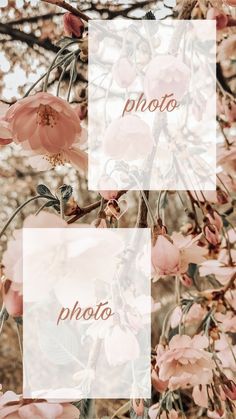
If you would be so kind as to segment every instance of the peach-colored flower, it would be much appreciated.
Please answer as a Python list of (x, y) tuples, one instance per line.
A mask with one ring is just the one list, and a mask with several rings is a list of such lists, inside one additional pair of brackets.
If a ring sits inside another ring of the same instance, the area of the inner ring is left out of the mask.
[(188, 67), (183, 62), (180, 58), (172, 55), (165, 55), (153, 58), (149, 64), (147, 68), (146, 73), (144, 79), (144, 91), (148, 101), (158, 98), (160, 98), (167, 94), (173, 94), (175, 99), (178, 101), (183, 97), (188, 87), (189, 82), (190, 78), (190, 71)]
[(207, 387), (206, 385), (202, 385), (200, 386), (195, 386), (193, 389), (193, 394), (192, 392), (193, 399), (196, 405), (197, 405), (204, 408), (208, 408), (208, 396)]
[(236, 7), (236, 0), (224, 0), (227, 5), (232, 7)]
[(165, 391), (167, 389), (168, 385), (168, 381), (164, 381), (160, 380), (156, 371), (154, 370), (156, 369), (152, 369), (151, 376), (152, 385), (157, 392), (161, 393)]
[(159, 376), (161, 380), (169, 380), (168, 386), (171, 391), (179, 388), (185, 388), (202, 384), (207, 384), (212, 382), (214, 365), (211, 354), (205, 350), (209, 344), (208, 339), (204, 336), (196, 335), (192, 338), (186, 335), (176, 335), (169, 341), (169, 347), (165, 350), (164, 354), (157, 358), (157, 364), (159, 368)]
[(44, 156), (53, 166), (66, 163), (71, 161), (74, 164), (85, 169), (87, 165), (87, 159), (86, 154), (80, 148), (80, 144), (82, 143), (84, 134), (80, 124), (80, 120), (75, 110), (71, 107), (69, 103), (62, 99), (46, 92), (41, 92), (31, 96), (27, 97), (18, 101), (8, 109), (5, 118), (9, 124), (10, 129), (12, 132), (14, 142), (19, 143), (26, 150), (40, 156)]
[(198, 264), (204, 261), (207, 253), (207, 250), (197, 244), (201, 237), (201, 233), (195, 237), (191, 235), (185, 236), (178, 232), (174, 232), (171, 237), (174, 245), (178, 248), (180, 253), (180, 257), (179, 272), (184, 273), (186, 272), (190, 263)]
[(112, 74), (114, 79), (119, 86), (123, 88), (126, 88), (132, 84), (136, 77), (136, 68), (135, 66), (127, 56), (121, 56), (114, 64), (112, 70)]
[(8, 391), (0, 397), (0, 419), (23, 419), (21, 418), (30, 419), (32, 418), (37, 419), (80, 419), (80, 411), (76, 407), (69, 403), (60, 403), (60, 401), (57, 403), (50, 403), (46, 401), (35, 401), (25, 400), (20, 396), (11, 391)]
[(226, 249), (222, 249), (219, 255), (217, 260), (207, 260), (201, 263), (200, 267), (199, 268), (200, 276), (206, 276), (212, 274), (214, 274), (217, 280), (223, 285), (227, 284), (227, 283), (231, 278), (236, 271), (236, 250), (232, 249), (231, 251), (231, 255), (233, 263), (233, 267), (229, 263), (229, 257), (228, 253)]
[[(22, 255), (22, 229), (17, 229), (13, 232), (13, 236), (8, 242), (6, 251), (4, 252), (2, 262), (5, 268), (4, 272), (6, 277), (12, 281), (11, 291), (22, 291), (22, 269), (23, 264)], [(62, 228), (67, 226), (67, 223), (58, 216), (45, 211), (41, 211), (37, 216), (33, 215), (29, 215), (24, 221), (23, 228)]]
[(63, 16), (64, 30), (66, 35), (69, 36), (74, 36), (78, 38), (79, 38), (82, 36), (84, 29), (84, 24), (80, 17), (76, 16), (73, 14), (69, 12), (66, 12)]
[[(188, 312), (184, 315), (184, 319), (185, 325), (190, 325), (200, 323), (203, 319), (206, 313), (206, 311), (200, 304), (194, 303), (190, 308)], [(183, 317), (183, 313), (180, 307), (178, 305), (173, 312), (170, 319), (171, 321), (171, 327), (174, 328), (178, 326), (180, 322)]]
[(112, 121), (106, 130), (103, 144), (105, 153), (114, 159), (121, 159), (129, 161), (146, 158), (151, 151), (153, 146), (153, 139), (149, 125), (137, 116), (130, 115), (126, 115), (113, 121)]
[(179, 270), (180, 260), (180, 252), (178, 248), (174, 245), (169, 237), (164, 235), (158, 235), (156, 242), (152, 248), (151, 259), (153, 268), (156, 274), (161, 275), (172, 275), (176, 274)]
[(15, 290), (12, 286), (13, 282), (8, 279), (6, 279), (3, 283), (2, 290), (3, 296), (2, 296), (5, 307), (9, 315), (16, 317), (22, 316), (23, 312), (23, 300), (22, 295), (19, 290)]
[(190, 192), (192, 196), (195, 200), (198, 200), (203, 203), (205, 202), (205, 200), (212, 203), (216, 203), (218, 202), (217, 198), (217, 194), (216, 191), (190, 191)]
[(212, 7), (208, 9), (206, 17), (207, 19), (211, 19), (216, 20), (216, 26), (218, 30), (224, 29), (227, 25), (228, 21), (228, 18), (226, 14), (222, 11), (214, 7)]
[(225, 314), (218, 312), (215, 315), (216, 320), (220, 323), (223, 331), (225, 332), (229, 332), (236, 333), (236, 316), (230, 311)]
[(176, 410), (172, 409), (169, 411), (168, 412), (164, 411), (159, 415), (161, 416), (157, 416), (158, 413), (160, 408), (160, 404), (158, 403), (156, 404), (155, 404), (150, 407), (148, 412), (150, 419), (158, 419), (156, 418), (165, 419), (178, 419), (179, 417), (178, 413)]
[(212, 210), (207, 213), (206, 217), (209, 221), (211, 225), (212, 224), (215, 225), (219, 232), (222, 229), (223, 225), (222, 218), (217, 211), (213, 210)]
[(203, 231), (204, 229), (204, 234), (207, 241), (214, 246), (216, 246), (220, 244), (220, 238), (219, 233), (217, 227), (213, 224), (207, 224), (209, 225), (205, 225)]
[(232, 100), (228, 98), (223, 97), (222, 102), (224, 113), (224, 114), (226, 118), (227, 122), (231, 123), (230, 124), (236, 121), (236, 103)]
[(144, 403), (142, 398), (139, 402), (138, 404), (134, 398), (132, 401), (132, 405), (135, 412), (137, 416), (143, 416), (144, 412)]
[[(229, 335), (226, 339), (226, 334), (220, 334), (220, 339), (215, 342), (215, 349), (217, 353), (217, 356), (220, 360), (223, 367), (224, 368), (231, 371), (236, 372), (236, 365), (235, 361), (236, 353), (236, 345), (232, 345)], [(230, 347), (229, 345), (231, 345), (231, 349)]]
[(218, 53), (218, 60), (221, 61), (228, 60), (232, 60), (236, 58), (236, 34), (234, 34), (223, 40), (219, 46)]
[(193, 280), (188, 274), (184, 273), (185, 274), (181, 275), (180, 279), (182, 284), (186, 287), (189, 288), (193, 285)]
[(236, 144), (234, 144), (229, 148), (231, 149), (226, 149), (225, 146), (218, 147), (217, 152), (218, 153), (217, 158), (217, 164), (222, 167), (228, 172), (226, 173), (232, 173), (233, 177), (234, 176), (236, 169)]
[(10, 128), (9, 124), (5, 119), (5, 114), (8, 108), (8, 105), (5, 104), (0, 102), (0, 146), (10, 144), (12, 141), (12, 132)]

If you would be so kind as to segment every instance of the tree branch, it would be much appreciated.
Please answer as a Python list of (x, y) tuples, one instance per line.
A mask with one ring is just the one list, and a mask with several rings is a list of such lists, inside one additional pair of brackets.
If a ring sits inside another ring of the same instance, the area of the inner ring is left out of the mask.
[(7, 22), (8, 25), (17, 25), (25, 23), (33, 23), (38, 21), (39, 20), (49, 20), (56, 16), (60, 16), (63, 15), (63, 12), (55, 12), (53, 13), (49, 13), (41, 15), (34, 16), (30, 16), (26, 17), (20, 19)]
[[(139, 205), (138, 214), (136, 226), (138, 228), (145, 228), (148, 226), (147, 222), (148, 210), (145, 202), (141, 193), (140, 192)], [(144, 191), (144, 193), (147, 199), (149, 198), (149, 191)]]
[(78, 9), (72, 6), (65, 1), (63, 0), (41, 0), (47, 3), (52, 4), (56, 6), (60, 7), (66, 10), (79, 17), (87, 22), (91, 19), (85, 14)]
[(14, 39), (17, 40), (24, 42), (31, 47), (35, 45), (37, 45), (49, 51), (56, 52), (58, 52), (60, 48), (52, 43), (49, 39), (42, 40), (36, 37), (35, 35), (26, 33), (25, 32), (18, 29), (13, 28), (12, 26), (8, 24), (4, 24), (0, 23), (0, 34), (6, 35), (9, 36)]
[[(101, 200), (99, 200), (82, 208), (78, 208), (77, 213), (73, 217), (68, 220), (67, 221), (68, 224), (72, 224), (73, 223), (85, 215), (89, 213), (100, 206), (101, 204)], [(128, 191), (119, 191), (118, 194), (116, 201), (117, 200), (124, 194)], [(106, 203), (109, 201), (105, 200), (104, 199), (104, 203)]]

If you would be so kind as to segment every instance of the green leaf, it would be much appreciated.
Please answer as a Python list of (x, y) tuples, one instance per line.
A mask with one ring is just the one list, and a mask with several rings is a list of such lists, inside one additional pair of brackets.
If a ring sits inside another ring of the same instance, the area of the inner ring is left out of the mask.
[(73, 188), (69, 185), (63, 185), (58, 189), (60, 190), (63, 201), (68, 201), (71, 196), (73, 192)]
[(54, 198), (53, 194), (51, 192), (48, 187), (43, 184), (39, 184), (36, 189), (38, 194), (42, 196), (47, 195), (52, 196)]

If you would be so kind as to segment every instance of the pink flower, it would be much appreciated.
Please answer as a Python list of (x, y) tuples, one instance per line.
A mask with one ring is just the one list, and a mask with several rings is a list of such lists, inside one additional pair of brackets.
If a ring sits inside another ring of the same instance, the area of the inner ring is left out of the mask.
[(209, 9), (208, 9), (206, 17), (207, 19), (211, 19), (216, 20), (216, 26), (218, 30), (224, 29), (227, 25), (228, 21), (228, 18), (226, 14), (222, 11), (216, 8), (212, 7)]
[(223, 111), (224, 109), (224, 114), (226, 118), (226, 119), (230, 124), (236, 121), (236, 103), (228, 98), (223, 97), (222, 101)]
[(180, 279), (182, 284), (186, 287), (189, 288), (193, 285), (193, 281), (191, 277), (187, 274), (186, 273), (182, 275)]
[(64, 30), (66, 35), (69, 36), (74, 36), (78, 38), (79, 38), (82, 36), (84, 29), (84, 24), (82, 20), (77, 16), (69, 12), (66, 12), (63, 16)]
[(159, 415), (161, 416), (157, 416), (158, 413), (160, 408), (160, 404), (158, 403), (154, 405), (153, 405), (150, 407), (148, 412), (150, 419), (158, 419), (156, 418), (165, 419), (178, 419), (179, 416), (177, 411), (173, 409), (172, 409), (169, 411), (168, 412), (164, 411)]
[(107, 155), (114, 159), (121, 159), (129, 161), (146, 158), (151, 151), (153, 146), (153, 139), (149, 125), (137, 116), (129, 115), (124, 116), (111, 122), (105, 133), (104, 142), (104, 150)]
[(23, 419), (21, 418), (30, 419), (32, 418), (37, 419), (64, 419), (68, 418), (79, 419), (80, 415), (80, 411), (76, 407), (69, 403), (60, 403), (60, 401), (57, 403), (50, 403), (46, 401), (35, 401), (25, 400), (20, 396), (11, 391), (8, 391), (0, 397), (0, 419)]
[(82, 129), (80, 124), (80, 120), (75, 110), (71, 107), (69, 103), (62, 99), (45, 92), (41, 92), (31, 96), (20, 100), (10, 107), (6, 114), (6, 119), (12, 132), (14, 142), (19, 143), (24, 149), (32, 152), (38, 155), (42, 155), (54, 166), (58, 164), (63, 164), (70, 160), (80, 167), (85, 168), (87, 164), (86, 154), (79, 148), (82, 141)]
[(141, 399), (138, 404), (135, 399), (133, 401), (132, 399), (132, 404), (134, 411), (135, 412), (137, 416), (143, 416), (144, 412), (144, 403), (142, 399)]
[(226, 266), (218, 261), (216, 260), (208, 260), (201, 265), (200, 270), (200, 275), (203, 276), (214, 274), (216, 278), (222, 285), (226, 285), (232, 276), (236, 271), (236, 267), (234, 266)]
[[(195, 303), (190, 307), (190, 308), (188, 312), (186, 313), (184, 317), (185, 323), (187, 325), (191, 325), (199, 323), (202, 321), (206, 313), (205, 309), (199, 304)], [(180, 323), (180, 322), (183, 317), (183, 313), (180, 307), (178, 305), (174, 310), (172, 314), (170, 319), (171, 321), (171, 327), (173, 328), (177, 327)]]
[[(23, 264), (22, 257), (22, 229), (16, 229), (13, 233), (13, 237), (8, 241), (7, 245), (7, 249), (4, 253), (2, 262), (5, 268), (5, 273), (6, 277), (12, 281), (11, 287), (11, 291), (22, 291), (22, 268)], [(30, 215), (25, 219), (23, 224), (23, 228), (60, 228), (67, 227), (67, 223), (58, 216), (45, 211), (41, 211), (37, 216)]]
[(190, 78), (190, 70), (183, 62), (180, 58), (170, 55), (163, 55), (152, 59), (147, 68), (146, 73), (144, 79), (144, 91), (148, 101), (159, 98), (167, 94), (173, 94), (175, 99), (179, 101), (182, 99), (188, 87)]
[(156, 369), (152, 369), (151, 376), (152, 385), (157, 392), (162, 393), (167, 389), (168, 385), (168, 381), (164, 381), (160, 380), (156, 371), (154, 370)]
[(205, 200), (212, 203), (217, 203), (217, 196), (216, 191), (190, 191), (190, 192), (192, 196), (196, 201), (199, 200), (199, 201), (204, 203), (205, 201)]
[(216, 246), (220, 244), (220, 238), (218, 230), (216, 226), (212, 224), (207, 224), (209, 225), (205, 225), (203, 231), (204, 229), (204, 234), (207, 241), (214, 246)]
[[(223, 368), (233, 372), (236, 372), (236, 366), (235, 362), (236, 352), (236, 345), (232, 345), (229, 335), (226, 339), (226, 335), (222, 334), (221, 333), (220, 338), (220, 339), (215, 342), (215, 349), (217, 353), (217, 356), (220, 360)], [(230, 347), (229, 345), (231, 345), (231, 349)]]
[(176, 274), (179, 270), (180, 258), (180, 253), (178, 248), (171, 241), (168, 236), (158, 235), (155, 245), (152, 248), (152, 254), (151, 259), (153, 268), (158, 275), (172, 275)]
[(218, 147), (217, 152), (218, 153), (217, 158), (217, 163), (218, 165), (223, 167), (227, 172), (228, 173), (230, 173), (234, 176), (236, 169), (236, 144), (234, 144), (228, 149), (226, 149), (225, 146)]
[(202, 385), (210, 383), (212, 380), (213, 376), (212, 372), (214, 368), (214, 364), (212, 360), (212, 354), (204, 350), (209, 344), (208, 339), (204, 336), (197, 335), (192, 338), (186, 335), (176, 335), (169, 341), (169, 346), (159, 358), (157, 356), (157, 364), (159, 368), (159, 376), (161, 380), (169, 380), (168, 386), (171, 391), (180, 388), (186, 388), (190, 386)]
[(5, 280), (2, 287), (3, 297), (3, 301), (5, 305), (6, 311), (7, 309), (8, 314), (14, 317), (18, 317), (23, 315), (23, 298), (21, 292), (13, 288), (12, 286), (13, 282), (8, 279), (6, 280)]
[(223, 387), (224, 392), (227, 397), (228, 398), (232, 400), (236, 400), (236, 384), (231, 380), (230, 379), (226, 386), (225, 384)]
[(123, 88), (126, 88), (132, 84), (136, 77), (136, 68), (135, 66), (126, 55), (118, 59), (114, 64), (112, 70), (112, 74), (114, 79), (119, 86)]
[(195, 404), (204, 408), (208, 408), (208, 398), (207, 387), (206, 385), (203, 385), (199, 386), (195, 386), (193, 389), (193, 394), (192, 392), (193, 399)]
[(215, 315), (216, 320), (220, 323), (223, 331), (228, 332), (236, 333), (236, 316), (230, 311), (225, 314), (218, 312)]
[(227, 5), (232, 7), (236, 7), (236, 0), (224, 0)]
[(9, 124), (5, 119), (5, 114), (8, 108), (8, 106), (3, 103), (0, 103), (0, 146), (10, 144), (12, 141), (12, 132), (9, 126)]
[[(128, 361), (137, 359), (140, 355), (140, 351), (139, 344), (135, 336), (129, 328), (118, 325), (114, 325), (112, 329), (110, 328), (105, 336), (104, 343), (105, 354), (109, 365), (113, 366), (122, 365)], [(124, 342), (126, 343), (124, 346)]]
[(222, 41), (219, 46), (218, 59), (220, 61), (231, 60), (235, 59), (236, 55), (236, 34), (232, 34), (232, 35)]
[(180, 253), (180, 259), (179, 272), (184, 273), (186, 272), (190, 263), (198, 264), (204, 261), (207, 253), (207, 250), (197, 244), (201, 237), (201, 234), (194, 237), (191, 235), (185, 236), (180, 233), (174, 232), (171, 237), (175, 246), (179, 249)]
[(222, 229), (223, 225), (222, 219), (218, 212), (214, 210), (210, 210), (207, 214), (206, 216), (208, 219), (210, 223), (210, 224), (215, 225), (219, 232)]

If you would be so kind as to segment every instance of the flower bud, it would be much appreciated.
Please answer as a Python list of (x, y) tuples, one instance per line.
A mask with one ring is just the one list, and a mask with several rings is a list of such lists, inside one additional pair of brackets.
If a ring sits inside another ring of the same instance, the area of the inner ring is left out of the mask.
[(236, 384), (231, 380), (229, 380), (227, 384), (223, 385), (223, 389), (225, 394), (227, 397), (228, 398), (232, 400), (236, 400)]
[(84, 24), (82, 20), (77, 16), (69, 12), (66, 12), (63, 16), (64, 30), (66, 35), (69, 36), (73, 36), (79, 38), (82, 36), (84, 29)]
[(160, 380), (157, 373), (155, 369), (153, 368), (151, 373), (151, 377), (152, 385), (157, 392), (162, 393), (167, 389), (168, 385), (168, 381), (164, 381)]
[(179, 250), (171, 241), (167, 235), (158, 235), (156, 242), (152, 248), (152, 264), (154, 269), (157, 274), (162, 275), (169, 275), (176, 274), (179, 269), (180, 258), (180, 254)]
[(227, 193), (218, 187), (217, 190), (217, 199), (218, 203), (223, 205), (224, 204), (228, 203), (229, 201)]
[(236, 0), (224, 0), (227, 5), (232, 7), (236, 7)]
[(140, 399), (139, 403), (138, 404), (134, 398), (132, 401), (132, 405), (135, 413), (136, 413), (137, 416), (141, 416), (142, 417), (144, 413), (144, 404), (143, 399)]
[(226, 14), (222, 11), (216, 8), (212, 7), (209, 9), (208, 9), (206, 17), (208, 19), (216, 20), (216, 26), (218, 30), (222, 29), (226, 27), (228, 22), (228, 18)]
[(186, 287), (189, 288), (192, 286), (193, 282), (192, 278), (187, 274), (183, 274), (180, 279), (182, 284)]
[(19, 291), (13, 289), (13, 283), (8, 278), (3, 284), (3, 290), (2, 288), (3, 296), (3, 301), (7, 310), (8, 314), (14, 317), (22, 316), (23, 314), (23, 297), (19, 292)]
[(221, 217), (216, 210), (214, 210), (210, 207), (209, 206), (209, 210), (206, 216), (206, 217), (209, 221), (211, 225), (212, 224), (216, 226), (219, 232), (222, 229), (223, 225), (222, 219)]
[(213, 245), (214, 246), (218, 246), (216, 245), (220, 244), (220, 239), (218, 230), (216, 226), (212, 224), (209, 224), (204, 226), (204, 233), (205, 237), (209, 243)]

